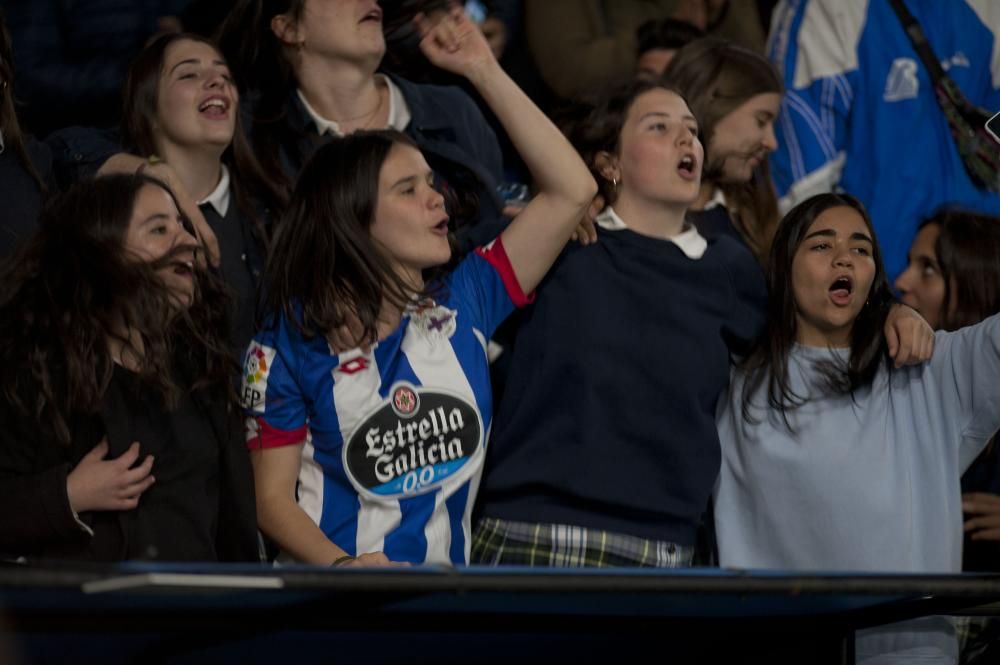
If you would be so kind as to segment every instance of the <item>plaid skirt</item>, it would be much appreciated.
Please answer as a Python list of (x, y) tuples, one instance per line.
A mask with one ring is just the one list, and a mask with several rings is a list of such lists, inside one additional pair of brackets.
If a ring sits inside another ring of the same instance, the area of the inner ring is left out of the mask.
[(570, 567), (610, 567), (617, 566), (674, 568), (690, 566), (694, 548), (669, 542), (649, 540), (622, 534), (567, 525), (529, 523), (483, 518), (477, 525), (473, 535), (471, 557), (472, 563), (497, 566), (504, 565)]

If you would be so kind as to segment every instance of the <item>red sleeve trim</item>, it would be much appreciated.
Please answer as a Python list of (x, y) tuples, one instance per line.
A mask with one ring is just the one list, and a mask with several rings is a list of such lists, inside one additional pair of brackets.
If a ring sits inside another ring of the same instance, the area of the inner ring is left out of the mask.
[(246, 444), (249, 449), (266, 449), (298, 444), (304, 442), (307, 437), (307, 426), (303, 426), (294, 430), (287, 431), (276, 428), (270, 425), (261, 417), (248, 417), (246, 425)]
[(534, 302), (535, 298), (535, 292), (525, 295), (521, 286), (518, 281), (502, 243), (502, 237), (498, 237), (488, 245), (476, 249), (476, 253), (484, 259), (497, 271), (508, 294), (515, 306), (519, 308), (524, 307)]

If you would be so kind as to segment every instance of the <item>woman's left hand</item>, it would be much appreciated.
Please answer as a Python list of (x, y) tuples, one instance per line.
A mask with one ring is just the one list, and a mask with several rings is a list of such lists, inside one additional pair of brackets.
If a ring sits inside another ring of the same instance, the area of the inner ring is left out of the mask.
[(972, 540), (985, 540), (1000, 541), (1000, 496), (989, 493), (977, 492), (979, 493), (967, 493), (962, 495), (962, 508), (967, 517), (964, 526), (964, 531), (971, 534)]
[(911, 365), (925, 362), (933, 356), (935, 338), (933, 329), (929, 325), (913, 308), (900, 304), (894, 304), (890, 310), (885, 325), (885, 334), (889, 353), (897, 368), (907, 364)]
[(458, 5), (452, 4), (444, 14), (434, 20), (419, 12), (413, 19), (421, 37), (420, 48), (431, 63), (444, 70), (472, 79), (476, 72), (497, 61), (484, 35)]

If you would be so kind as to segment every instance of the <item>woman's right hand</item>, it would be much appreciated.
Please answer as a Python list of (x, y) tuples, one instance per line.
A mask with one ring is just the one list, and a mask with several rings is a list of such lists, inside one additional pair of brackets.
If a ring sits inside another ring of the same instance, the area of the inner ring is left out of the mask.
[(105, 459), (108, 452), (108, 442), (105, 436), (91, 451), (85, 455), (67, 477), (67, 493), (71, 508), (77, 513), (96, 510), (130, 510), (138, 505), (139, 497), (156, 481), (151, 472), (154, 459), (150, 454), (136, 468), (131, 468), (139, 456), (139, 443), (135, 442), (121, 455), (113, 459)]
[(473, 80), (477, 73), (492, 65), (496, 65), (497, 61), (485, 36), (457, 4), (449, 6), (447, 11), (433, 19), (421, 13), (416, 14), (413, 20), (421, 37), (420, 48), (423, 53), (432, 64), (444, 70)]

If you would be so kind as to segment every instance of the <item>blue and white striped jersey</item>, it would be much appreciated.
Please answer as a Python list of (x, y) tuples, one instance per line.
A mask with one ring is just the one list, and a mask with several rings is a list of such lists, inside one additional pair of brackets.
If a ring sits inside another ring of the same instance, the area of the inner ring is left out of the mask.
[(440, 303), (428, 300), (408, 308), (397, 330), (368, 351), (353, 349), (336, 355), (323, 337), (304, 338), (286, 318), (256, 336), (246, 354), (242, 398), (247, 416), (247, 441), (250, 449), (305, 443), (297, 490), (298, 503), (332, 541), (352, 555), (382, 550), (392, 560), (426, 563), (467, 564), (470, 550), (470, 517), (481, 474), (493, 409), (486, 346), (494, 330), (515, 307), (526, 302), (499, 239), (490, 246), (466, 257), (446, 280)]
[[(771, 157), (772, 172), (784, 211), (815, 193), (838, 190), (853, 194), (865, 204), (873, 220), (890, 277), (904, 269), (910, 245), (920, 222), (944, 206), (955, 206), (1000, 215), (1000, 196), (976, 188), (967, 174), (925, 68), (887, 0), (784, 0), (774, 11), (767, 54), (782, 75), (786, 92), (776, 130), (779, 148)], [(993, 0), (906, 0), (906, 5), (920, 23), (937, 57), (971, 103), (1000, 112), (1000, 3)]]

